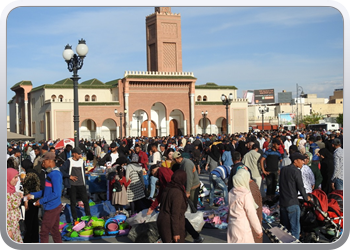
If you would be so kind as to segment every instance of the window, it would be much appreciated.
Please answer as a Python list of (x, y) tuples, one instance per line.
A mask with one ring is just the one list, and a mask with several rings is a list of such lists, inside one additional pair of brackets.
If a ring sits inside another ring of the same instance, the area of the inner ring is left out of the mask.
[(203, 101), (207, 101), (207, 96), (205, 94), (203, 97)]
[(42, 119), (40, 122), (40, 133), (42, 133), (43, 135), (44, 131), (44, 122)]
[(55, 102), (56, 96), (57, 95), (53, 95), (51, 96), (52, 102)]
[(58, 100), (59, 98), (59, 102), (63, 102), (63, 95), (59, 95)]
[(202, 98), (201, 97), (199, 94), (197, 97), (197, 101), (200, 102)]
[(85, 101), (90, 101), (90, 96), (89, 95), (85, 95)]
[(41, 108), (44, 104), (44, 98), (41, 94), (40, 99)]
[(96, 95), (92, 95), (92, 101), (96, 101), (97, 97), (96, 99)]
[(31, 105), (32, 103), (32, 108), (35, 108), (35, 98), (32, 98)]
[(35, 134), (36, 132), (35, 121), (33, 121), (32, 124), (32, 134)]

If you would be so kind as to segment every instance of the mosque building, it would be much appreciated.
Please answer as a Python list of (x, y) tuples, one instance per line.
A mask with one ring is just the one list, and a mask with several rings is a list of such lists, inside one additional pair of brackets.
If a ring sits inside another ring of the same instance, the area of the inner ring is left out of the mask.
[[(97, 79), (92, 79), (79, 83), (78, 88), (79, 121), (80, 125), (79, 138), (112, 140), (117, 137), (142, 136), (152, 137), (157, 136), (193, 135), (205, 133), (213, 134), (248, 132), (248, 104), (247, 99), (237, 98), (237, 88), (233, 86), (220, 86), (214, 83), (196, 84), (197, 79), (193, 72), (184, 72), (182, 68), (181, 15), (172, 13), (170, 7), (156, 7), (154, 13), (146, 17), (147, 71), (125, 71), (123, 78), (119, 78), (108, 82), (102, 82)], [(73, 109), (73, 79), (67, 78), (51, 84), (45, 84), (33, 88), (32, 81), (21, 81), (12, 86), (11, 90), (15, 92), (15, 96), (9, 101), (10, 119), (10, 131), (31, 136), (38, 140), (74, 138)], [(226, 118), (226, 109), (221, 100), (222, 93), (227, 96), (231, 93), (233, 97), (232, 103), (228, 107), (228, 129)]]

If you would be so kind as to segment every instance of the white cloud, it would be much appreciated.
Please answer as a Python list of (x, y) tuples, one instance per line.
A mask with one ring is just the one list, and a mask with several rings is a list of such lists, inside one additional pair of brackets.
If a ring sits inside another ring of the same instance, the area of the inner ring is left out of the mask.
[(329, 7), (270, 7), (272, 8), (264, 7), (252, 7), (251, 11), (244, 14), (244, 16), (237, 16), (230, 22), (225, 22), (218, 26), (210, 29), (210, 32), (215, 32), (222, 31), (229, 28), (234, 27), (256, 24), (268, 24), (276, 26), (292, 26), (299, 25), (307, 23), (314, 23), (325, 22), (328, 17), (336, 15), (341, 15), (340, 12), (333, 8)]

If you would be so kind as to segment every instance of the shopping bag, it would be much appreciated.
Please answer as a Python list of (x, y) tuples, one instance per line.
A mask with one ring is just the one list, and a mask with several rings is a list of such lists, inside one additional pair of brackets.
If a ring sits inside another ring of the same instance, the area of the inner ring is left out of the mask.
[(198, 211), (195, 213), (189, 213), (187, 212), (186, 211), (185, 216), (189, 221), (197, 232), (200, 232), (202, 229), (205, 223), (203, 216), (203, 212), (202, 211)]
[(131, 226), (138, 225), (136, 224), (141, 224), (147, 222), (153, 222), (157, 220), (158, 214), (157, 212), (153, 211), (151, 215), (147, 215), (147, 213), (148, 209), (145, 209), (141, 211), (134, 216), (127, 219), (126, 222)]
[(144, 223), (133, 226), (129, 232), (129, 233), (127, 237), (131, 240), (136, 243), (153, 243), (155, 242), (160, 238), (157, 227), (157, 222), (150, 222), (148, 223)]

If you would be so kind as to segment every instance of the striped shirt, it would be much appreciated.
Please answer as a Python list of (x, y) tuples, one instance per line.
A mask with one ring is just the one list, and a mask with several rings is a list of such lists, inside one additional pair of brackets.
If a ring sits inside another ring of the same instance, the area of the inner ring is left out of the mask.
[(271, 149), (269, 149), (263, 153), (262, 157), (266, 159), (266, 164), (265, 171), (270, 172), (277, 172), (279, 169), (279, 163), (282, 159), (282, 156), (280, 152), (276, 150), (274, 150), (270, 148)]
[(334, 161), (334, 173), (332, 177), (332, 181), (336, 178), (343, 180), (343, 149), (340, 147), (339, 147), (334, 151), (333, 155)]
[(231, 167), (229, 166), (222, 165), (220, 166), (219, 166), (212, 171), (211, 170), (211, 174), (215, 174), (217, 176), (222, 178), (223, 180), (229, 177), (230, 175)]

